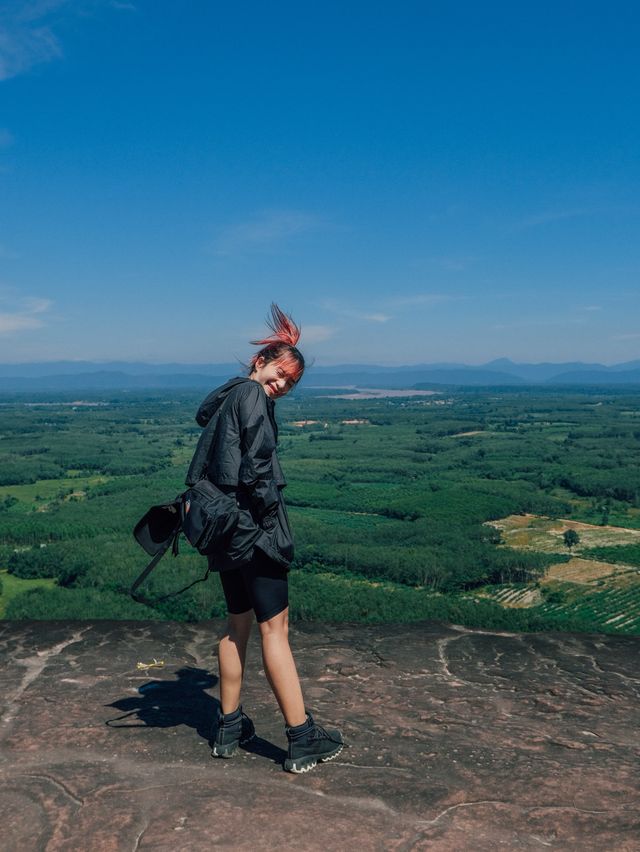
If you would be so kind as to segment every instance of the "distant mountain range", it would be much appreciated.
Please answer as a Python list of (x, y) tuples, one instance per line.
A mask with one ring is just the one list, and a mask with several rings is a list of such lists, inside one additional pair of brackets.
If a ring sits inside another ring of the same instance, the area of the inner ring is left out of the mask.
[[(330, 366), (315, 365), (308, 369), (301, 386), (311, 389), (324, 387), (337, 388), (350, 387), (403, 389), (457, 386), (599, 385), (603, 386), (640, 385), (640, 360), (608, 366), (602, 364), (577, 362), (559, 363), (517, 364), (504, 357), (479, 366), (450, 363), (423, 364), (394, 367), (357, 364)], [(118, 362), (60, 361), (16, 364), (0, 364), (0, 392), (109, 390), (180, 389), (213, 387), (244, 371), (239, 363), (213, 364), (148, 364), (140, 362)]]

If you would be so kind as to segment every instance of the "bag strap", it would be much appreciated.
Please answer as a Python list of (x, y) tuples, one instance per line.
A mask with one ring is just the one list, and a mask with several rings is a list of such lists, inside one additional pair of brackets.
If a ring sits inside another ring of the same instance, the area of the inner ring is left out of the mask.
[(137, 592), (138, 588), (154, 569), (170, 547), (174, 557), (178, 555), (178, 542), (181, 530), (179, 524), (173, 536), (166, 541), (134, 582), (130, 590), (131, 597), (137, 602), (151, 607), (160, 602), (183, 593), (197, 583), (206, 581), (211, 570), (210, 565), (204, 576), (195, 580), (186, 586), (177, 591), (166, 594), (156, 599), (152, 600)]

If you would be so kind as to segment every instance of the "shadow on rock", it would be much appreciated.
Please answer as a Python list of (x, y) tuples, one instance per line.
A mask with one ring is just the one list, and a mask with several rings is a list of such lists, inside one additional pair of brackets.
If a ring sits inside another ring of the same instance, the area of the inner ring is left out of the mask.
[(287, 751), (271, 742), (260, 737), (256, 736), (255, 738), (241, 747), (248, 752), (272, 761), (274, 763), (281, 765), (287, 756)]
[(204, 691), (216, 685), (218, 679), (207, 671), (199, 668), (185, 667), (174, 672), (178, 680), (153, 680), (143, 684), (138, 689), (138, 696), (119, 699), (105, 706), (112, 707), (124, 712), (119, 716), (106, 720), (105, 725), (114, 728), (149, 727), (172, 727), (184, 725), (194, 728), (202, 738), (210, 742), (215, 734), (215, 724), (220, 703)]
[[(204, 669), (185, 667), (174, 672), (178, 680), (151, 680), (137, 688), (139, 695), (120, 699), (106, 705), (123, 711), (121, 715), (108, 720), (104, 724), (112, 728), (158, 727), (165, 728), (185, 725), (194, 729), (211, 747), (216, 734), (216, 723), (220, 707), (220, 701), (210, 696), (205, 690), (214, 687), (219, 679)], [(242, 747), (245, 751), (281, 764), (286, 756), (286, 751), (267, 740), (257, 737)]]

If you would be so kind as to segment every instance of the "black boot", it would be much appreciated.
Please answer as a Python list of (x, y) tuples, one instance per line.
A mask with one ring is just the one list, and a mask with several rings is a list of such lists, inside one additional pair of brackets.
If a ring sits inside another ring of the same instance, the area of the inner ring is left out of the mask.
[(255, 730), (252, 720), (242, 712), (242, 704), (231, 714), (219, 714), (218, 725), (215, 740), (210, 754), (215, 757), (229, 758), (233, 756), (239, 745), (243, 745), (255, 737)]
[(344, 744), (341, 732), (335, 729), (326, 730), (315, 723), (311, 714), (307, 712), (307, 720), (299, 726), (285, 727), (288, 743), (288, 755), (284, 762), (284, 769), (291, 772), (300, 773), (308, 771), (315, 767), (318, 762), (333, 759), (342, 751)]

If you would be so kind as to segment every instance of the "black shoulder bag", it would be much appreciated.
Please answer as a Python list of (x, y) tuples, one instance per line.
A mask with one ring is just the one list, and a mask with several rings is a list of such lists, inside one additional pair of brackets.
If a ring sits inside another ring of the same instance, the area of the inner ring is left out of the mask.
[(151, 601), (136, 591), (150, 574), (171, 546), (174, 557), (178, 554), (179, 537), (182, 532), (191, 545), (203, 555), (210, 555), (216, 551), (233, 531), (238, 522), (239, 512), (236, 500), (223, 492), (207, 479), (202, 479), (177, 497), (173, 502), (161, 504), (151, 507), (134, 527), (133, 535), (146, 552), (153, 557), (132, 585), (130, 592), (133, 599), (143, 604), (150, 605), (182, 593), (197, 583), (207, 579), (210, 569), (201, 577), (181, 589)]
[[(130, 590), (131, 597), (139, 603), (150, 605), (182, 593), (197, 583), (205, 581), (210, 573), (210, 567), (204, 576), (178, 590), (152, 601), (136, 591), (154, 569), (171, 546), (174, 557), (178, 554), (179, 537), (182, 532), (189, 542), (203, 555), (211, 555), (231, 535), (239, 520), (239, 510), (235, 499), (218, 488), (205, 477), (206, 465), (204, 461), (197, 473), (197, 481), (171, 502), (152, 506), (138, 522), (133, 531), (135, 539), (147, 553), (153, 557), (134, 582)], [(201, 457), (208, 455), (217, 421), (212, 417), (200, 439), (205, 442), (206, 451)]]

